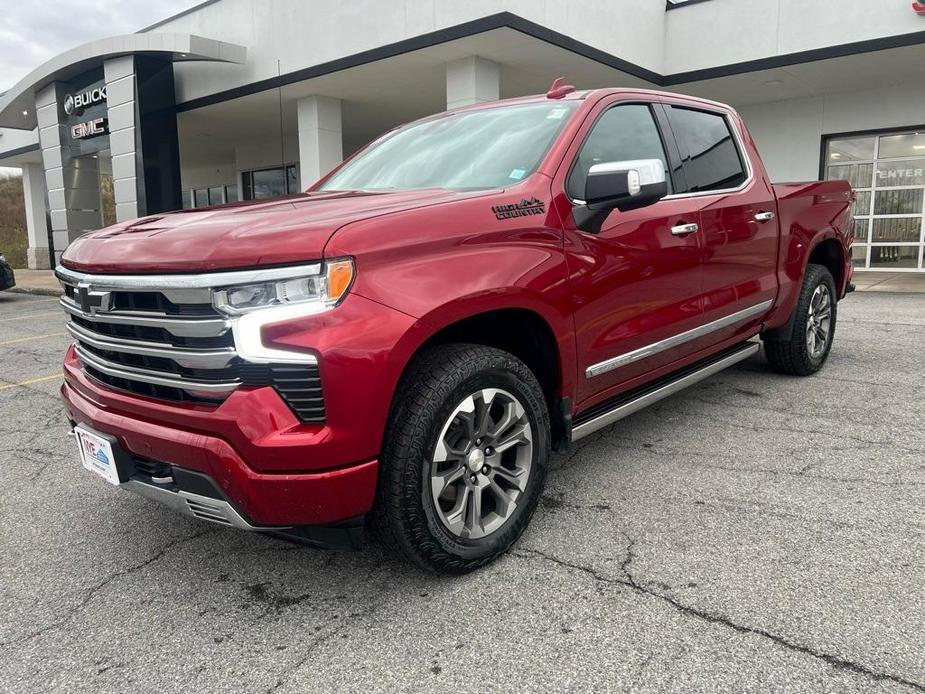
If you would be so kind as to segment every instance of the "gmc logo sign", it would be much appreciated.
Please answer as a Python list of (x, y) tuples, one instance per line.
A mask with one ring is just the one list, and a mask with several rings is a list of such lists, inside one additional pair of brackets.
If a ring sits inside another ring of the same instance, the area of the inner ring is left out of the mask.
[(71, 135), (73, 139), (85, 139), (107, 134), (107, 119), (101, 117), (74, 125), (70, 129)]
[(921, 15), (925, 15), (925, 4), (917, 1), (912, 3), (912, 8), (917, 14)]

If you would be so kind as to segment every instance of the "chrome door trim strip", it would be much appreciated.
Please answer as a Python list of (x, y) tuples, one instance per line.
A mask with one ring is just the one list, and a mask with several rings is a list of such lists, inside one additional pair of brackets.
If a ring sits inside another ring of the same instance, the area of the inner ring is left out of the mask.
[(571, 438), (573, 442), (585, 437), (590, 434), (677, 392), (735, 364), (755, 354), (759, 349), (759, 344), (755, 342), (746, 342), (741, 350), (708, 365), (699, 370), (623, 404), (573, 428)]
[(758, 304), (665, 339), (592, 365), (586, 368), (586, 377), (590, 379), (680, 345), (756, 315), (763, 313), (773, 305), (773, 300), (768, 300)]

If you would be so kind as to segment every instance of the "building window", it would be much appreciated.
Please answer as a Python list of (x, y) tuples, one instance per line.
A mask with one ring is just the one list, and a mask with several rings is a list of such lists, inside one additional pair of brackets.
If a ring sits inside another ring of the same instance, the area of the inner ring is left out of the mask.
[(209, 207), (209, 191), (206, 187), (201, 189), (195, 189), (193, 192), (193, 200), (195, 208)]
[(297, 169), (296, 165), (288, 165), (283, 167), (246, 171), (242, 173), (243, 200), (250, 200), (279, 197), (300, 192)]
[(195, 208), (203, 208), (211, 206), (220, 205), (228, 201), (223, 195), (225, 187), (221, 186), (196, 189), (192, 190), (192, 198)]
[(882, 270), (914, 271), (923, 269), (923, 250), (925, 246), (925, 132), (907, 131), (888, 134), (829, 138), (825, 146), (824, 178), (829, 179), (847, 179), (855, 191), (856, 198), (853, 206), (855, 242), (852, 254), (855, 267)]

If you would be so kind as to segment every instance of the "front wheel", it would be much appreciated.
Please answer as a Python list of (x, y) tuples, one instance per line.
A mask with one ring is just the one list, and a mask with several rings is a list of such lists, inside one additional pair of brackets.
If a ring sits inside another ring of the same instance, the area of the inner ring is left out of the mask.
[(804, 376), (812, 374), (821, 368), (828, 356), (832, 346), (836, 324), (837, 310), (835, 282), (829, 270), (821, 265), (809, 264), (799, 298), (794, 311), (792, 332), (789, 340), (765, 340), (764, 345), (767, 358), (773, 368), (782, 373)]
[(544, 483), (550, 447), (550, 421), (544, 396), (534, 374), (523, 362), (507, 352), (483, 346), (457, 344), (437, 346), (415, 360), (399, 387), (380, 464), (379, 486), (372, 516), (373, 529), (387, 548), (427, 569), (448, 573), (465, 573), (486, 564), (505, 551), (520, 536), (535, 510)]

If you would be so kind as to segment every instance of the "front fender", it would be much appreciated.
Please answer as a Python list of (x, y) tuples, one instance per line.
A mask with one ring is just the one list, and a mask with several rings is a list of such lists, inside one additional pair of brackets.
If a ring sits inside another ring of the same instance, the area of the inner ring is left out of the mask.
[[(435, 333), (462, 320), (491, 311), (514, 309), (527, 310), (539, 316), (550, 329), (561, 357), (561, 393), (573, 392), (575, 373), (573, 306), (560, 219), (550, 207), (550, 181), (538, 173), (510, 189), (352, 222), (337, 230), (325, 247), (325, 257), (353, 256), (357, 271), (351, 293), (413, 318), (415, 324), (396, 341), (389, 356), (389, 375), (397, 374), (388, 386), (393, 389), (409, 360)], [(517, 216), (496, 214), (498, 206), (528, 202), (528, 214)]]

